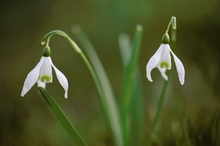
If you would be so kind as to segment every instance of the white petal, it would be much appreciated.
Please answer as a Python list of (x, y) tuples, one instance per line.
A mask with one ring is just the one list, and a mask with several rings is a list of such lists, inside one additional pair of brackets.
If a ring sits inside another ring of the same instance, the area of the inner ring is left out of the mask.
[(54, 69), (56, 73), (56, 75), (58, 79), (59, 82), (65, 91), (65, 93), (64, 97), (67, 98), (68, 96), (68, 88), (69, 88), (67, 79), (63, 73), (56, 68), (52, 62), (51, 58), (50, 61), (50, 62)]
[(162, 68), (158, 67), (159, 70), (162, 76), (165, 80), (168, 80), (168, 78), (166, 74), (166, 70), (168, 70), (166, 68)]
[(184, 84), (185, 80), (185, 70), (183, 65), (179, 58), (173, 53), (171, 49), (170, 50), (170, 51), (172, 54), (174, 58), (174, 61), (176, 66), (179, 79), (179, 80), (182, 86)]
[[(167, 69), (171, 69), (171, 62), (170, 49), (171, 51), (169, 44), (163, 44), (163, 48), (161, 54), (160, 62), (166, 62), (168, 65)], [(160, 64), (159, 62), (159, 66), (160, 68)]]
[(151, 77), (151, 73), (152, 69), (156, 67), (157, 66), (159, 62), (161, 57), (161, 53), (163, 48), (163, 44), (161, 44), (159, 48), (155, 53), (150, 59), (147, 64), (146, 69), (146, 74), (148, 75), (146, 75), (148, 79), (148, 80), (152, 82), (153, 81)]
[(52, 81), (52, 69), (50, 61), (51, 58), (49, 57), (44, 57), (45, 59), (41, 67), (40, 73), (39, 77), (40, 75), (40, 79), (43, 83), (44, 81), (41, 80), (41, 78), (44, 78), (45, 82), (49, 83), (53, 82)]
[(42, 57), (39, 62), (33, 70), (31, 70), (31, 73), (30, 71), (26, 78), (24, 84), (21, 94), (22, 97), (28, 92), (37, 81), (39, 76), (40, 69), (43, 63), (45, 58), (43, 57)]

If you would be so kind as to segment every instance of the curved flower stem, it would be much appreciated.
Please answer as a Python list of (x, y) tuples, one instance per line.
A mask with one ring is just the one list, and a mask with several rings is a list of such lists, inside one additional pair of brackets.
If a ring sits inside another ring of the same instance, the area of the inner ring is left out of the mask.
[[(155, 115), (153, 120), (151, 129), (150, 130), (150, 138), (148, 142), (148, 146), (151, 146), (153, 143), (153, 139), (155, 138), (155, 134), (157, 129), (160, 117), (162, 109), (165, 99), (167, 89), (169, 81), (168, 79), (168, 81), (164, 81), (163, 87), (161, 93), (157, 107)], [(170, 43), (172, 50), (175, 50), (176, 46), (176, 31), (177, 27), (176, 22), (176, 17), (173, 16), (170, 21), (167, 28), (166, 33), (168, 33), (170, 28), (170, 26), (172, 26), (171, 33), (171, 43)], [(171, 71), (167, 71), (167, 77), (170, 78), (170, 75)]]
[(177, 28), (176, 21), (176, 17), (174, 16), (172, 16), (170, 21), (168, 25), (165, 33), (168, 33), (170, 29), (170, 26), (172, 26), (172, 30), (176, 30)]
[(113, 138), (116, 145), (117, 146), (123, 146), (122, 132), (121, 131), (120, 120), (116, 120), (114, 119), (119, 119), (119, 115), (117, 113), (115, 109), (113, 109), (111, 103), (113, 102), (109, 102), (108, 103), (109, 99), (107, 99), (105, 95), (101, 85), (98, 79), (97, 75), (89, 61), (81, 50), (78, 46), (67, 34), (62, 31), (58, 30), (54, 30), (45, 35), (42, 40), (42, 44), (50, 45), (49, 44), (49, 42), (52, 36), (55, 35), (59, 35), (63, 37), (68, 40), (68, 41), (76, 52), (78, 53), (83, 60), (87, 66), (89, 70), (94, 82), (96, 86), (99, 97), (100, 103), (101, 101), (101, 106), (104, 113), (104, 114), (107, 124), (109, 124), (113, 134)]
[(75, 51), (80, 54), (83, 54), (81, 50), (77, 45), (65, 32), (59, 30), (56, 30), (52, 31), (46, 34), (42, 39), (41, 43), (42, 45), (46, 44), (48, 47), (49, 45), (50, 40), (53, 35), (59, 35), (67, 39), (68, 40)]

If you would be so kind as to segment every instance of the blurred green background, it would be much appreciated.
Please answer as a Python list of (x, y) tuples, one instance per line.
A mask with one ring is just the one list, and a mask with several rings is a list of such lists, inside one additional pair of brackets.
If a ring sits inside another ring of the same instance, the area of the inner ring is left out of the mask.
[[(10, 1), (2, 0), (0, 6), (0, 30), (1, 34), (0, 43), (0, 65), (1, 69), (0, 86), (0, 146), (18, 145), (27, 146), (49, 145), (53, 146), (66, 145), (72, 145), (65, 132), (60, 126), (47, 108), (38, 92), (36, 84), (22, 99), (20, 93), (26, 76), (35, 66), (40, 59), (43, 47), (40, 43), (42, 37), (48, 32), (55, 29), (63, 30), (78, 42), (70, 30), (73, 25), (78, 24), (90, 38), (105, 68), (111, 82), (119, 104), (120, 98), (120, 92), (123, 70), (118, 43), (118, 35), (125, 32), (132, 36), (136, 25), (141, 24), (144, 29), (144, 34), (141, 55), (139, 62), (143, 87), (143, 112), (144, 122), (143, 132), (146, 136), (143, 140), (145, 144), (149, 130), (150, 122), (154, 114), (163, 81), (157, 69), (153, 70), (152, 74), (154, 82), (150, 83), (145, 76), (145, 66), (149, 59), (160, 45), (161, 38), (171, 17), (176, 15), (177, 21), (177, 47), (176, 54), (183, 62), (186, 72), (185, 84), (181, 87), (173, 64), (171, 80), (158, 131), (158, 135), (163, 145), (199, 145), (203, 146), (220, 144), (219, 121), (220, 117), (219, 102), (220, 79), (219, 75), (220, 59), (219, 55), (220, 15), (220, 2), (216, 0), (131, 0), (58, 0), (51, 1), (47, 0), (30, 1), (26, 0), (16, 1)], [(65, 74), (69, 81), (70, 87), (68, 100), (63, 98), (64, 91), (54, 75), (54, 82), (47, 86), (48, 91), (52, 94), (90, 146), (100, 146), (111, 145), (111, 137), (106, 129), (103, 116), (97, 95), (96, 89), (87, 68), (84, 63), (72, 49), (66, 40), (58, 36), (51, 39), (52, 58), (55, 65)]]

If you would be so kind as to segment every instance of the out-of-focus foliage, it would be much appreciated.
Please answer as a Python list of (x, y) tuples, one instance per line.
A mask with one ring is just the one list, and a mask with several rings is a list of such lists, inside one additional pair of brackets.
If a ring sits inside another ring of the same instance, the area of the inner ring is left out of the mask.
[[(18, 1), (10, 1), (2, 0), (0, 6), (0, 45), (0, 65), (1, 69), (0, 78), (0, 145), (4, 146), (13, 145), (33, 146), (44, 145), (71, 145), (70, 140), (46, 107), (35, 85), (24, 98), (20, 97), (21, 88), (26, 75), (38, 63), (43, 48), (40, 43), (42, 37), (48, 32), (55, 29), (63, 30), (74, 39), (74, 35), (70, 31), (72, 25), (79, 24), (91, 40), (105, 68), (114, 89), (118, 101), (120, 101), (120, 91), (123, 71), (118, 43), (118, 34), (125, 32), (132, 36), (136, 24), (141, 24), (144, 29), (141, 57), (139, 61), (144, 94), (144, 125), (143, 129), (146, 137), (143, 142), (146, 143), (152, 119), (161, 89), (163, 80), (157, 70), (152, 72), (154, 82), (150, 83), (145, 77), (145, 66), (148, 60), (159, 47), (162, 36), (171, 17), (176, 15), (177, 21), (177, 49), (175, 53), (184, 63), (186, 71), (186, 80), (184, 85), (180, 86), (175, 70), (171, 75), (171, 80), (158, 131), (158, 144), (169, 145), (187, 145), (192, 146), (219, 145), (220, 139), (219, 121), (220, 117), (219, 104), (220, 68), (219, 46), (220, 24), (220, 3), (216, 0), (207, 1), (203, 0), (183, 0), (177, 1), (171, 0), (80, 0), (30, 1), (26, 0)], [(50, 44), (53, 62), (68, 77), (70, 86), (69, 97), (66, 101), (63, 97), (63, 91), (54, 75), (54, 83), (47, 86), (48, 91), (53, 95), (90, 146), (103, 146), (112, 144), (110, 135), (107, 131), (95, 88), (90, 75), (85, 65), (64, 39), (59, 37), (54, 37)]]

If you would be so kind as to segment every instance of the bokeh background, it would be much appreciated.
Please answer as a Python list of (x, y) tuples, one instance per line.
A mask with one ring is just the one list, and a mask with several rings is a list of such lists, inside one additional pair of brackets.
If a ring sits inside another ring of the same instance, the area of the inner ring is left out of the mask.
[[(22, 98), (20, 94), (26, 76), (34, 67), (40, 59), (43, 47), (40, 43), (42, 37), (48, 32), (55, 29), (59, 29), (64, 31), (77, 41), (71, 31), (71, 27), (76, 24), (81, 26), (94, 45), (107, 73), (113, 87), (118, 103), (120, 102), (120, 93), (123, 71), (118, 42), (118, 35), (125, 32), (132, 36), (136, 25), (141, 24), (144, 29), (141, 56), (139, 62), (143, 87), (143, 130), (144, 136), (143, 143), (145, 143), (149, 133), (150, 123), (154, 113), (163, 81), (157, 69), (153, 70), (154, 83), (150, 83), (145, 76), (145, 67), (147, 62), (160, 45), (161, 38), (172, 15), (177, 17), (177, 47), (176, 54), (184, 64), (186, 72), (186, 80), (184, 85), (180, 86), (174, 66), (171, 78), (171, 83), (169, 87), (158, 131), (158, 136), (163, 145), (198, 145), (203, 146), (220, 144), (219, 124), (220, 114), (219, 110), (220, 70), (219, 44), (220, 26), (220, 2), (216, 0), (96, 0), (56, 0), (52, 1), (46, 0), (30, 1), (26, 0), (16, 1), (1, 0), (0, 9), (0, 65), (1, 69), (0, 74), (0, 146), (20, 145), (25, 146), (52, 145), (50, 146), (71, 145), (71, 141), (47, 108), (39, 93), (36, 85)], [(48, 85), (47, 88), (70, 118), (77, 129), (90, 146), (100, 146), (111, 145), (111, 137), (106, 129), (103, 116), (97, 95), (96, 89), (87, 68), (84, 63), (71, 48), (67, 41), (57, 36), (51, 40), (52, 58), (55, 65), (67, 76), (70, 86), (69, 99), (62, 98), (64, 93), (55, 76), (53, 84)]]

